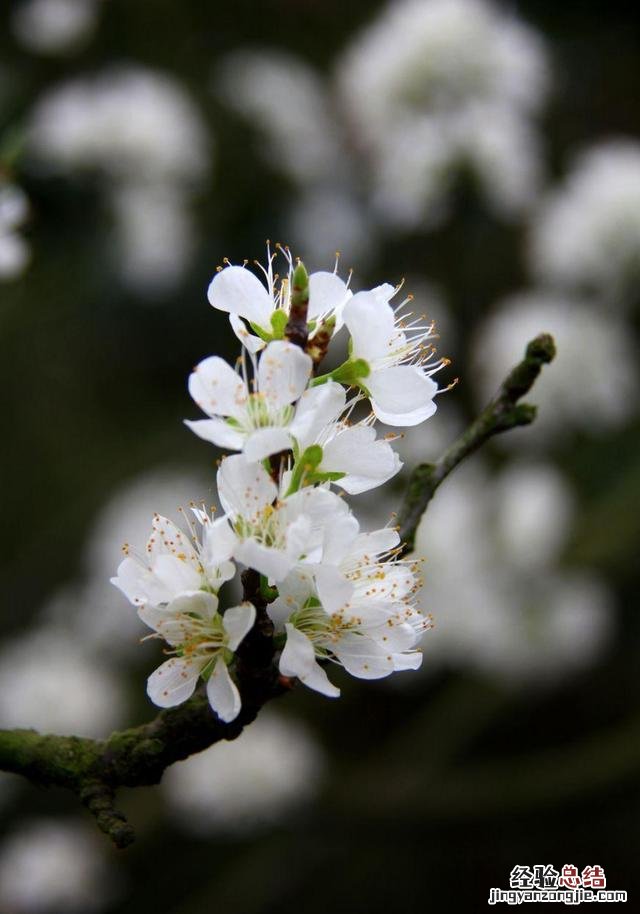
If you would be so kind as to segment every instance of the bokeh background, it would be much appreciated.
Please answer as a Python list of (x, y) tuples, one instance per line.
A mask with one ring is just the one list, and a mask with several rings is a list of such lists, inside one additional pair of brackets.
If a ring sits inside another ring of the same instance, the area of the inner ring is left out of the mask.
[[(130, 607), (109, 583), (125, 540), (142, 546), (153, 510), (171, 515), (189, 499), (212, 500), (216, 453), (181, 424), (198, 414), (184, 383), (192, 364), (215, 351), (233, 358), (238, 347), (225, 318), (207, 305), (206, 286), (221, 260), (265, 259), (265, 239), (286, 242), (313, 269), (353, 269), (353, 288), (404, 280), (420, 311), (436, 319), (458, 386), (440, 398), (438, 414), (400, 443), (406, 468), (437, 455), (478, 410), (536, 332), (554, 332), (560, 353), (531, 397), (542, 409), (537, 424), (496, 441), (442, 487), (419, 531), (416, 550), (426, 558), (423, 606), (434, 614), (422, 671), (371, 684), (337, 676), (344, 694), (336, 703), (301, 688), (269, 708), (241, 738), (172, 768), (160, 787), (124, 793), (121, 802), (139, 831), (136, 845), (117, 854), (64, 792), (39, 790), (8, 775), (0, 778), (0, 912), (47, 912), (278, 912), (482, 910), (491, 887), (507, 888), (515, 864), (600, 864), (612, 887), (638, 892), (637, 820), (640, 809), (640, 633), (637, 615), (637, 557), (639, 525), (638, 312), (640, 296), (640, 33), (633, 4), (490, 3), (486, 0), (270, 0), (217, 4), (194, 0), (6, 0), (0, 15), (0, 351), (3, 414), (0, 724), (93, 735), (151, 719), (143, 682), (159, 658)], [(391, 485), (353, 500), (366, 526), (386, 521), (401, 497), (405, 474)]]

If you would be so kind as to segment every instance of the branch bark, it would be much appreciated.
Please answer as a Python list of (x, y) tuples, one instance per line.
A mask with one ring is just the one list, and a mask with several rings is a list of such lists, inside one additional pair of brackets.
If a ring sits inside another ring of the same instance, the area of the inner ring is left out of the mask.
[[(180, 707), (163, 710), (150, 723), (113, 734), (105, 741), (73, 736), (44, 735), (32, 730), (0, 730), (0, 770), (20, 774), (39, 785), (63, 787), (74, 792), (95, 818), (98, 825), (118, 847), (125, 847), (134, 840), (134, 831), (114, 804), (117, 787), (149, 786), (158, 783), (167, 767), (220, 741), (235, 739), (255, 718), (264, 704), (288, 690), (290, 683), (279, 676), (276, 664), (273, 632), (256, 571), (248, 570), (243, 573), (244, 598), (251, 601), (257, 609), (257, 623), (238, 649), (236, 671), (243, 706), (239, 716), (232, 723), (224, 724), (213, 714), (202, 688)], [(535, 407), (517, 402), (531, 389), (544, 364), (554, 359), (555, 346), (551, 336), (541, 335), (529, 343), (524, 359), (510, 373), (489, 405), (435, 464), (422, 464), (413, 472), (399, 518), (401, 534), (406, 550), (412, 548), (417, 527), (423, 512), (440, 484), (458, 464), (494, 435), (520, 425), (530, 424), (535, 417)]]
[(469, 428), (460, 435), (437, 462), (420, 464), (412, 473), (398, 519), (401, 539), (405, 553), (414, 548), (415, 534), (421, 518), (438, 487), (457, 466), (493, 436), (516, 427), (530, 424), (536, 417), (536, 406), (517, 402), (530, 390), (545, 364), (550, 363), (555, 356), (556, 350), (553, 338), (547, 334), (541, 334), (528, 344), (523, 360), (515, 366), (501, 385), (496, 395)]

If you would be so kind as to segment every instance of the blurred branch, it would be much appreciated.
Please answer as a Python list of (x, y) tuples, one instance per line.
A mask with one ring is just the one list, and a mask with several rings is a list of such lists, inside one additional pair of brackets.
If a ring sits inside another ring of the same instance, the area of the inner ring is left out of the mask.
[(516, 427), (530, 424), (536, 417), (536, 406), (518, 402), (531, 388), (539, 375), (543, 365), (552, 361), (556, 352), (554, 340), (549, 334), (541, 334), (528, 344), (524, 359), (514, 367), (500, 387), (496, 395), (469, 428), (456, 440), (436, 463), (420, 464), (412, 473), (398, 519), (401, 538), (405, 551), (411, 551), (414, 546), (415, 534), (421, 518), (438, 487), (459, 464), (493, 436)]
[[(154, 720), (142, 726), (114, 733), (106, 741), (72, 736), (43, 735), (33, 730), (0, 730), (0, 770), (20, 774), (39, 785), (64, 787), (74, 792), (94, 816), (98, 825), (118, 847), (126, 847), (134, 838), (133, 829), (115, 806), (115, 791), (119, 786), (134, 787), (158, 784), (166, 767), (220, 741), (235, 739), (253, 721), (264, 704), (285, 691), (288, 684), (281, 679), (274, 661), (275, 649), (272, 629), (257, 573), (249, 569), (242, 574), (244, 598), (251, 601), (257, 609), (257, 623), (238, 649), (236, 672), (242, 703), (241, 713), (233, 722), (225, 724), (214, 715), (202, 690), (178, 707), (161, 711)], [(414, 471), (400, 515), (401, 534), (407, 548), (411, 548), (420, 518), (437, 488), (453, 469), (491, 436), (519, 425), (529, 424), (535, 418), (535, 406), (517, 403), (530, 389), (544, 364), (551, 361), (555, 353), (553, 338), (542, 334), (529, 343), (524, 360), (512, 370), (493, 399), (480, 416), (435, 464), (423, 464)], [(301, 305), (304, 309), (304, 283), (300, 281)]]

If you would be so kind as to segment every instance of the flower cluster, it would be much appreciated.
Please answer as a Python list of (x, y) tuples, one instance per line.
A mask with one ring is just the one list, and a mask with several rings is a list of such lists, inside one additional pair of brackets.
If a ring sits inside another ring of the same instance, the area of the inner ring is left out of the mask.
[[(218, 518), (195, 503), (184, 517), (188, 532), (156, 514), (144, 555), (136, 555), (129, 546), (113, 582), (136, 607), (141, 620), (166, 644), (171, 655), (148, 679), (148, 696), (162, 708), (187, 700), (202, 677), (211, 706), (223, 721), (232, 721), (240, 711), (241, 698), (235, 679), (237, 652), (256, 622), (257, 608), (248, 600), (221, 613), (219, 589), (235, 576), (237, 562), (258, 574), (279, 657), (279, 671), (330, 697), (340, 695), (324, 669), (330, 660), (360, 679), (373, 679), (420, 666), (419, 640), (430, 622), (414, 605), (419, 583), (415, 563), (402, 559), (399, 532), (389, 527), (366, 533), (336, 488), (351, 495), (372, 490), (397, 474), (403, 464), (392, 447), (395, 432), (378, 438), (374, 422), (397, 427), (416, 426), (434, 413), (438, 387), (432, 376), (448, 363), (435, 355), (433, 326), (407, 312), (411, 296), (394, 309), (391, 301), (399, 290), (388, 284), (354, 294), (335, 271), (309, 274), (280, 246), (286, 266), (282, 277), (273, 271), (277, 254), (268, 253), (263, 282), (245, 266), (226, 264), (211, 281), (208, 296), (213, 307), (229, 314), (231, 325), (243, 347), (235, 369), (218, 356), (210, 356), (195, 367), (189, 379), (190, 395), (207, 417), (186, 423), (201, 438), (233, 454), (222, 459), (217, 474), (217, 490), (224, 513)], [(326, 374), (318, 370), (333, 337), (343, 329), (349, 332), (347, 359)]]

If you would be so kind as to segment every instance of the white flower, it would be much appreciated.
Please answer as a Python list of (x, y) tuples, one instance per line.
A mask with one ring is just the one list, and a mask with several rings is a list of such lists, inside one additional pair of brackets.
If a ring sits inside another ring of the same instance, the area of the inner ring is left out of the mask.
[(105, 666), (104, 661), (86, 653), (81, 642), (56, 626), (48, 625), (5, 643), (0, 654), (0, 718), (3, 727), (28, 727), (64, 735), (72, 733), (82, 736), (104, 738), (111, 730), (126, 723), (126, 707), (121, 677)]
[(227, 670), (234, 652), (255, 621), (255, 609), (250, 602), (228, 609), (223, 617), (218, 614), (218, 590), (223, 583), (233, 577), (236, 569), (230, 560), (235, 540), (225, 518), (213, 522), (205, 511), (193, 508), (193, 512), (200, 527), (200, 538), (192, 528), (191, 540), (169, 520), (158, 515), (154, 517), (152, 534), (148, 540), (145, 557), (130, 557), (130, 546), (124, 546), (127, 556), (119, 566), (117, 576), (111, 580), (138, 609), (140, 618), (174, 649), (176, 656), (162, 664), (149, 678), (147, 690), (152, 701), (162, 707), (170, 707), (181, 703), (191, 696), (201, 675), (207, 682), (207, 696), (214, 711), (226, 722), (234, 719), (240, 711), (240, 695)]
[(199, 526), (199, 535), (188, 521), (186, 513), (182, 513), (190, 527), (191, 539), (170, 520), (157, 514), (153, 517), (152, 532), (147, 543), (144, 557), (132, 554), (128, 543), (123, 548), (126, 557), (121, 563), (112, 581), (136, 607), (167, 605), (184, 594), (199, 591), (215, 595), (223, 583), (231, 579), (236, 571), (231, 560), (234, 541), (224, 517), (213, 521), (205, 511), (192, 508)]
[(590, 290), (621, 300), (636, 297), (640, 279), (640, 144), (636, 141), (618, 139), (605, 142), (595, 146), (579, 155), (561, 186), (551, 192), (543, 202), (533, 226), (530, 248), (530, 260), (534, 271), (541, 282), (556, 284), (567, 289)]
[(336, 697), (341, 693), (330, 681), (318, 660), (330, 660), (342, 665), (351, 675), (365, 679), (379, 679), (399, 670), (418, 669), (423, 657), (415, 648), (422, 634), (430, 623), (414, 606), (414, 596), (419, 585), (414, 564), (393, 558), (400, 538), (395, 530), (383, 529), (373, 533), (357, 535), (347, 548), (340, 547), (341, 556), (338, 567), (347, 584), (344, 603), (330, 608), (323, 597), (323, 591), (308, 569), (296, 569), (279, 586), (279, 597), (267, 608), (278, 632), (286, 631), (286, 642), (280, 660), (280, 672), (286, 676), (295, 676), (310, 687), (330, 697)]
[(96, 0), (27, 0), (16, 8), (11, 21), (12, 29), (15, 35), (24, 46), (35, 52), (55, 55), (79, 48), (91, 37), (97, 23), (100, 1)]
[(206, 359), (195, 368), (189, 379), (189, 390), (193, 399), (211, 418), (207, 420), (187, 421), (187, 425), (200, 437), (220, 447), (244, 451), (249, 461), (258, 461), (278, 452), (292, 448), (292, 437), (296, 432), (296, 411), (293, 405), (302, 396), (311, 375), (312, 359), (298, 347), (282, 339), (268, 344), (260, 355), (253, 384), (247, 379), (244, 358), (241, 363), (244, 377), (235, 372), (222, 358), (215, 356)]
[[(280, 282), (278, 275), (274, 273), (273, 264), (276, 255), (267, 250), (267, 268), (261, 267), (267, 283), (266, 287), (253, 273), (244, 267), (231, 265), (219, 269), (209, 286), (208, 297), (212, 306), (219, 310), (229, 313), (232, 326), (237, 336), (250, 351), (255, 352), (264, 346), (272, 338), (282, 337), (288, 318), (291, 299), (291, 279), (294, 267), (292, 256), (288, 248), (278, 247), (286, 262), (286, 275)], [(319, 271), (309, 275), (309, 293), (308, 320), (310, 324), (310, 339), (330, 318), (335, 321), (334, 331), (342, 326), (342, 309), (352, 295), (345, 282), (335, 272)], [(250, 333), (243, 321), (247, 322), (254, 333)]]
[(235, 455), (222, 460), (217, 479), (219, 496), (236, 542), (233, 548), (233, 557), (276, 582), (281, 581), (298, 562), (310, 564), (321, 562), (329, 541), (333, 541), (343, 527), (357, 524), (342, 499), (324, 487), (307, 487), (279, 499), (279, 489), (261, 464), (249, 462), (244, 455)]
[(539, 406), (535, 435), (528, 435), (517, 429), (502, 437), (504, 447), (543, 447), (577, 429), (582, 429), (591, 434), (600, 430), (620, 426), (636, 411), (638, 382), (637, 360), (634, 343), (623, 320), (588, 303), (542, 292), (531, 292), (512, 296), (500, 303), (496, 311), (480, 325), (473, 342), (472, 355), (478, 382), (478, 399), (482, 407), (493, 394), (508, 370), (521, 359), (527, 342), (543, 330), (552, 333), (557, 344), (557, 356), (551, 368), (539, 378), (527, 399)]
[(492, 207), (500, 214), (514, 215), (533, 202), (539, 185), (540, 157), (533, 119), (545, 96), (548, 77), (546, 51), (538, 34), (513, 16), (504, 15), (497, 5), (481, 0), (401, 0), (388, 4), (372, 24), (357, 35), (340, 60), (337, 74), (341, 105), (350, 122), (351, 130), (369, 154), (374, 205), (381, 227), (396, 223), (408, 228), (439, 223), (447, 211), (447, 204), (456, 171), (463, 167), (472, 170)]
[[(389, 301), (396, 291), (391, 285), (387, 284), (371, 291), (359, 292), (349, 301), (344, 311), (344, 319), (351, 335), (351, 352), (349, 381), (357, 383), (370, 398), (374, 414), (383, 423), (398, 426), (409, 426), (418, 424), (433, 415), (436, 409), (434, 398), (439, 389), (430, 376), (448, 364), (447, 360), (434, 359), (435, 349), (428, 342), (435, 337), (433, 324), (424, 324), (420, 319), (408, 320), (412, 315), (402, 315), (401, 309), (410, 299), (406, 299), (395, 313)], [(338, 372), (333, 372), (333, 378), (340, 379)]]
[(274, 712), (270, 707), (262, 710), (257, 720), (244, 730), (241, 739), (218, 743), (209, 749), (171, 767), (163, 777), (162, 788), (170, 807), (185, 830), (200, 835), (219, 832), (244, 833), (287, 819), (296, 807), (312, 797), (318, 788), (324, 762), (320, 747), (299, 721)]
[(176, 598), (164, 608), (145, 606), (139, 609), (140, 618), (174, 649), (175, 656), (163, 663), (148, 679), (147, 692), (152, 701), (160, 707), (171, 707), (182, 703), (192, 695), (200, 677), (206, 680), (206, 692), (211, 707), (224, 722), (230, 722), (236, 718), (241, 708), (241, 700), (238, 690), (229, 673), (228, 666), (233, 660), (233, 653), (255, 623), (255, 608), (249, 601), (230, 608), (222, 615), (217, 612), (218, 600), (214, 594), (199, 591), (186, 593)]
[[(478, 670), (490, 678), (544, 687), (592, 663), (607, 645), (616, 621), (611, 594), (605, 581), (580, 568), (564, 569), (558, 563), (570, 535), (570, 495), (556, 469), (543, 463), (508, 468), (493, 479), (477, 463), (461, 470), (454, 486), (444, 487), (421, 522), (416, 535), (415, 556), (426, 556), (428, 571), (420, 598), (435, 614), (437, 623), (428, 640), (428, 669), (436, 669), (441, 665)], [(526, 553), (523, 529), (511, 536), (517, 522), (526, 525), (532, 552)], [(547, 511), (539, 510), (539, 502), (549, 507)], [(551, 549), (543, 542), (546, 535)], [(553, 503), (558, 497), (558, 511)]]
[(334, 178), (344, 162), (336, 136), (335, 123), (321, 76), (303, 61), (292, 55), (266, 50), (234, 52), (226, 56), (216, 77), (219, 93), (227, 104), (245, 116), (254, 129), (259, 129), (266, 142), (260, 145), (260, 153), (275, 166), (282, 169), (302, 186), (306, 186), (330, 173)]
[(23, 273), (30, 259), (29, 247), (17, 230), (27, 219), (29, 207), (26, 195), (17, 185), (0, 182), (0, 279), (14, 279)]
[(15, 914), (54, 914), (61, 911), (85, 914), (98, 911), (111, 905), (118, 886), (117, 874), (111, 870), (98, 839), (87, 825), (82, 822), (39, 819), (24, 822), (16, 831), (7, 835), (0, 849), (0, 910)]
[(92, 78), (75, 78), (51, 89), (39, 101), (31, 117), (29, 139), (32, 148), (45, 167), (72, 171), (78, 168), (98, 169), (116, 181), (138, 180), (147, 183), (155, 180), (189, 182), (207, 174), (211, 157), (210, 141), (200, 114), (188, 93), (170, 75), (140, 67), (128, 66), (108, 70)]

